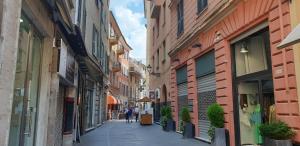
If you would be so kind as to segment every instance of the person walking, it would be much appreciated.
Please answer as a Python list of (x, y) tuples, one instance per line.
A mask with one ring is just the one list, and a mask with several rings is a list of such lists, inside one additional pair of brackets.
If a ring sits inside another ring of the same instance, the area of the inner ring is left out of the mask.
[(135, 119), (137, 123), (139, 116), (139, 109), (136, 105), (135, 109), (134, 113), (135, 111)]
[(130, 119), (131, 124), (132, 122), (132, 115), (133, 111), (131, 107), (128, 111), (128, 118), (129, 116), (128, 124)]
[(129, 123), (129, 111), (126, 107), (125, 111), (125, 115), (126, 123)]

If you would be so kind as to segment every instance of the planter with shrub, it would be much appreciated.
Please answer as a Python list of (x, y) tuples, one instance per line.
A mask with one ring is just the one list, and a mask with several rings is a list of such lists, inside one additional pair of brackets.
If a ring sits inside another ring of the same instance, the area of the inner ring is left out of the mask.
[(195, 136), (195, 128), (194, 124), (191, 123), (191, 119), (189, 111), (187, 107), (183, 107), (181, 111), (181, 119), (183, 123), (183, 137), (186, 138), (194, 138)]
[(164, 106), (163, 108), (162, 106), (161, 113), (161, 119), (160, 123), (163, 129), (163, 130), (168, 131), (175, 131), (175, 122), (172, 118), (172, 110), (170, 106)]
[(210, 121), (210, 128), (208, 132), (209, 136), (211, 137), (211, 141), (213, 146), (229, 146), (229, 132), (224, 127), (224, 120), (225, 122), (224, 113), (224, 109), (218, 104), (213, 104), (209, 106), (207, 111), (207, 115)]
[(281, 121), (274, 121), (274, 122), (263, 124), (259, 127), (259, 129), (261, 134), (265, 139), (265, 145), (270, 146), (292, 146), (292, 142), (291, 140), (295, 134), (295, 132), (285, 123)]

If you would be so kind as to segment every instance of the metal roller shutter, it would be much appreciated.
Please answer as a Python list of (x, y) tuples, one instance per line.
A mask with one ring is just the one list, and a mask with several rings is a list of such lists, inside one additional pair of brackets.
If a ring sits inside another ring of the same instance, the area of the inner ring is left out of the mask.
[(198, 127), (200, 132), (199, 134), (200, 138), (206, 141), (210, 141), (210, 136), (209, 138), (208, 132), (210, 124), (209, 120), (206, 113), (207, 113), (207, 110), (208, 106), (214, 103), (216, 103), (216, 88), (215, 73), (213, 73), (202, 77), (200, 77), (197, 79), (198, 101), (198, 114), (199, 118), (198, 123)]
[(182, 107), (187, 106), (188, 106), (188, 101), (187, 94), (188, 96), (187, 87), (187, 82), (183, 83), (182, 83), (177, 86), (178, 90), (178, 116), (180, 116), (180, 112), (182, 108)]

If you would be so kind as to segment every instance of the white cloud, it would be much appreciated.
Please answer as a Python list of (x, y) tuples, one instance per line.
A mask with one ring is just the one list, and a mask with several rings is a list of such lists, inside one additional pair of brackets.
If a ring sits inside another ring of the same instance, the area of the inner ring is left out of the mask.
[(124, 36), (129, 45), (133, 48), (130, 55), (135, 58), (139, 60), (143, 60), (144, 63), (146, 59), (146, 30), (144, 22), (143, 5), (143, 0), (111, 0), (111, 4), (110, 6), (115, 16)]

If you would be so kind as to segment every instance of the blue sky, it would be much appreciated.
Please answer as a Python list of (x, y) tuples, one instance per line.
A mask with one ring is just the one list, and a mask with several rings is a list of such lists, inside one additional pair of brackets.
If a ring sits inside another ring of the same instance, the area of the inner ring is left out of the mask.
[(144, 17), (144, 9), (143, 0), (110, 0), (110, 8), (113, 12), (124, 36), (129, 45), (134, 49), (130, 52), (130, 56), (137, 59), (138, 60), (142, 60), (145, 64), (146, 56), (146, 32), (145, 23), (146, 21)]

